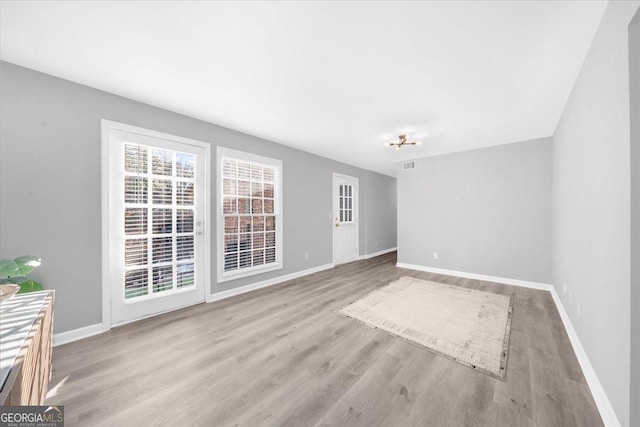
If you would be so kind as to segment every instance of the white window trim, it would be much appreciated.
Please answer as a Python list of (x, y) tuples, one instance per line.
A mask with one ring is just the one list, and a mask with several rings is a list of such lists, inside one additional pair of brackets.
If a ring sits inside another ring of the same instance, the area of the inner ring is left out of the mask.
[[(283, 161), (219, 146), (217, 148), (216, 171), (216, 220), (217, 254), (217, 282), (220, 283), (238, 279), (272, 271), (278, 270), (283, 268), (283, 261), (282, 257), (283, 249), (283, 208), (282, 210), (283, 189), (282, 185), (283, 179), (283, 171), (282, 162)], [(226, 272), (224, 270), (224, 220), (222, 210), (223, 199), (222, 176), (222, 157), (228, 157), (251, 162), (259, 163), (275, 167), (278, 171), (274, 184), (274, 211), (277, 213), (276, 218), (276, 258), (277, 262), (263, 266), (252, 267)]]

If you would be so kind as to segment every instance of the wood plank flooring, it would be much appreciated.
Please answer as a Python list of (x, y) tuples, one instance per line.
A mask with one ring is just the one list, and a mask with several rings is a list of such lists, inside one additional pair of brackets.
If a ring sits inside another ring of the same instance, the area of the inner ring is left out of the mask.
[[(602, 426), (602, 422), (549, 292), (395, 268), (394, 253), (360, 261), (210, 304), (203, 304), (119, 327), (101, 335), (55, 348), (51, 389), (46, 403), (64, 405), (66, 426), (314, 426)], [(500, 381), (337, 314), (334, 310), (404, 275), (498, 293), (515, 295), (506, 382)]]

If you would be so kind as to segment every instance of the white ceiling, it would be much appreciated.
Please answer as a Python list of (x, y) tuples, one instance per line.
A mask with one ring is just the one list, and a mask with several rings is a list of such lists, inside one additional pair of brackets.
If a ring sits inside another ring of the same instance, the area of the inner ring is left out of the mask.
[[(395, 161), (411, 159), (552, 135), (603, 13), (607, 2), (587, 1), (367, 2), (1, 2), (0, 7), (0, 59), (368, 169), (395, 176)], [(396, 151), (382, 144), (406, 132), (424, 145)]]

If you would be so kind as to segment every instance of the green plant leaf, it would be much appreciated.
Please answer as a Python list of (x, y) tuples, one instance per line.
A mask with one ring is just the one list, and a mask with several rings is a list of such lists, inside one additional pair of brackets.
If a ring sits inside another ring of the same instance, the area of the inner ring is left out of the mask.
[(20, 283), (20, 289), (18, 293), (19, 294), (44, 290), (43, 286), (39, 283), (32, 280), (27, 280), (25, 281)]
[(34, 268), (41, 264), (41, 260), (39, 257), (31, 256), (24, 256), (16, 258), (15, 261), (18, 266), (20, 271), (23, 276), (25, 276), (32, 272)]
[(33, 267), (37, 267), (41, 265), (41, 258), (36, 256), (23, 256), (16, 258), (14, 261), (19, 265), (28, 265)]
[(15, 261), (7, 259), (0, 259), (0, 277), (9, 278), (17, 276), (21, 276), (23, 275), (20, 271), (20, 267)]

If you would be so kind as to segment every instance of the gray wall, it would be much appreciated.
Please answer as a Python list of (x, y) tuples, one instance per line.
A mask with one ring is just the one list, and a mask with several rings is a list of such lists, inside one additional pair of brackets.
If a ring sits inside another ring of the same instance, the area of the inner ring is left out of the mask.
[[(244, 134), (10, 64), (0, 62), (0, 101), (0, 257), (13, 257), (25, 254), (40, 255), (44, 264), (33, 276), (57, 291), (55, 332), (61, 332), (101, 322), (101, 149), (101, 119), (111, 120), (275, 158), (283, 160), (284, 269), (220, 284), (212, 283), (211, 290), (215, 292), (311, 268), (332, 262), (332, 172), (355, 176), (360, 179), (360, 218), (368, 218), (368, 208), (392, 203), (395, 197), (395, 179), (323, 158)], [(360, 255), (365, 254), (369, 242), (378, 242), (378, 250), (396, 246), (394, 217), (375, 211), (373, 219), (360, 222)], [(214, 244), (212, 259), (212, 281), (216, 276), (216, 249)], [(378, 186), (373, 192), (367, 188), (369, 182)]]
[[(629, 28), (630, 80), (631, 134), (631, 253), (631, 285), (630, 289), (631, 295), (631, 328), (630, 332), (631, 342), (631, 361), (640, 361), (640, 9), (635, 15)], [(631, 404), (630, 425), (640, 426), (640, 363), (632, 363), (630, 367), (631, 371), (631, 380), (630, 401), (636, 404)]]
[(372, 172), (368, 171), (366, 175), (365, 198), (365, 209), (367, 214), (364, 218), (366, 225), (367, 233), (365, 241), (366, 253), (371, 254), (387, 249), (396, 247), (397, 238), (397, 184), (395, 179), (391, 181), (388, 177)]
[[(398, 262), (513, 279), (549, 283), (551, 275), (551, 139), (540, 139), (416, 160), (416, 169), (398, 173)], [(438, 252), (440, 259), (433, 259), (433, 252)]]
[[(553, 137), (553, 281), (588, 356), (622, 425), (629, 426), (630, 352), (630, 190), (629, 51), (627, 27), (638, 7), (638, 2), (610, 2), (607, 8)], [(569, 291), (563, 293), (564, 282)], [(570, 303), (569, 290), (573, 294)]]

